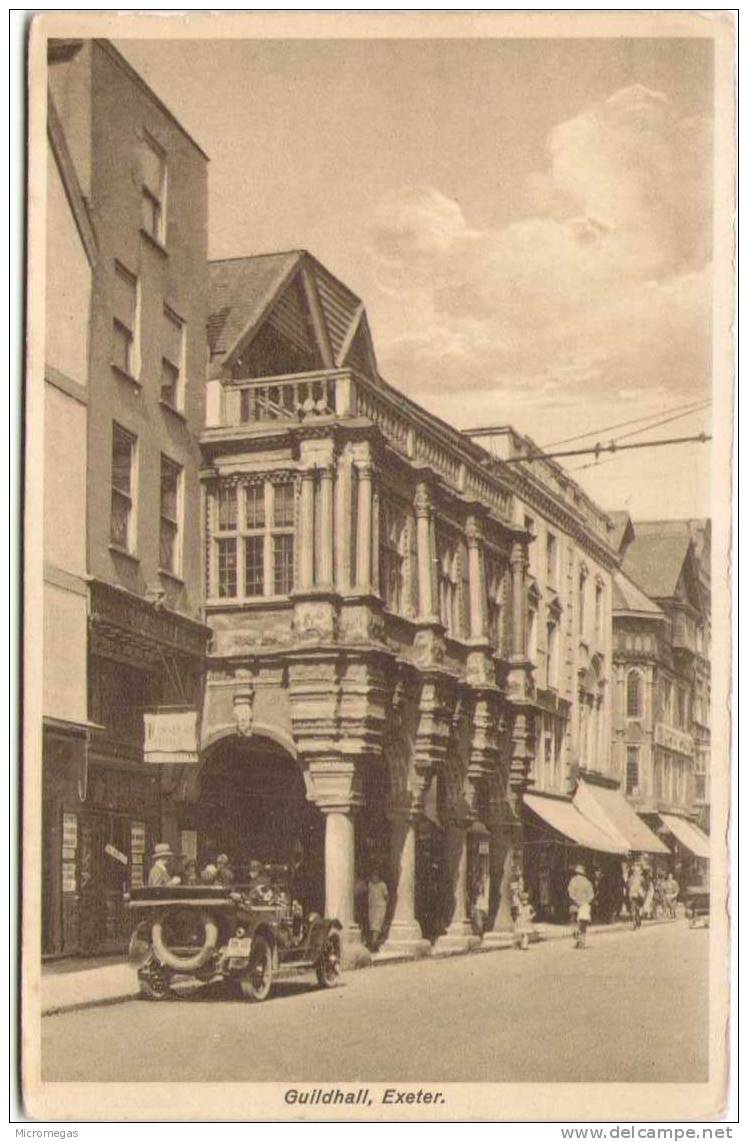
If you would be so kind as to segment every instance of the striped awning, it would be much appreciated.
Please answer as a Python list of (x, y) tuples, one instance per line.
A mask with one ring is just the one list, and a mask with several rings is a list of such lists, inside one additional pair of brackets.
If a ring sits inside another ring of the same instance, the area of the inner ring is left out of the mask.
[(710, 846), (709, 837), (691, 821), (674, 815), (662, 813), (660, 817), (663, 823), (676, 839), (694, 855), (704, 859), (710, 859)]
[(628, 851), (626, 845), (599, 827), (581, 813), (570, 799), (566, 798), (529, 793), (525, 793), (523, 799), (525, 805), (555, 831), (574, 843), (578, 847), (591, 850), (622, 855)]

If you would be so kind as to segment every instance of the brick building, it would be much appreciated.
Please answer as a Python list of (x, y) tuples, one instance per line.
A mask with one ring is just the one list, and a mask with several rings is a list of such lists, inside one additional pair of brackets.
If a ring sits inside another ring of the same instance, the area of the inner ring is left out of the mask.
[[(204, 153), (108, 41), (51, 41), (48, 55), (50, 145), (48, 295), (47, 378), (48, 383), (45, 560), (51, 564), (45, 598), (45, 650), (56, 696), (75, 686), (69, 709), (82, 729), (76, 747), (75, 781), (66, 776), (48, 746), (53, 728), (44, 743), (45, 953), (120, 947), (128, 936), (121, 889), (141, 879), (151, 843), (169, 827), (169, 792), (178, 770), (144, 764), (144, 710), (156, 705), (196, 706), (207, 632), (201, 622), (201, 543), (198, 436), (204, 419), (207, 276), (207, 161)], [(72, 358), (59, 354), (57, 329), (67, 323)], [(52, 691), (44, 712), (57, 709)]]

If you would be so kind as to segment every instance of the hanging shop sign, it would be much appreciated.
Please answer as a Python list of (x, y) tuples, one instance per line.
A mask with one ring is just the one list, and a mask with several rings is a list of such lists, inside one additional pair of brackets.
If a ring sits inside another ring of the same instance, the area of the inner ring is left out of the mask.
[(144, 747), (144, 760), (149, 763), (164, 764), (189, 764), (198, 762), (198, 715), (196, 709), (181, 707), (161, 707), (144, 713), (145, 742)]
[(113, 845), (108, 843), (104, 847), (104, 852), (116, 860), (125, 865), (129, 864), (127, 856)]

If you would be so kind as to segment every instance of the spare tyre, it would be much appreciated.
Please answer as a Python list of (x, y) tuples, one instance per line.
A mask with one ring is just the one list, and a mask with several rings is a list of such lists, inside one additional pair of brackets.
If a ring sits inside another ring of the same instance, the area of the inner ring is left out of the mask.
[[(153, 922), (151, 933), (152, 944), (159, 961), (178, 972), (194, 972), (206, 964), (216, 947), (218, 939), (218, 926), (213, 916), (207, 911), (175, 907), (168, 910)], [(188, 925), (193, 936), (187, 949), (180, 938), (178, 946), (170, 946), (170, 941), (174, 943), (174, 933)]]

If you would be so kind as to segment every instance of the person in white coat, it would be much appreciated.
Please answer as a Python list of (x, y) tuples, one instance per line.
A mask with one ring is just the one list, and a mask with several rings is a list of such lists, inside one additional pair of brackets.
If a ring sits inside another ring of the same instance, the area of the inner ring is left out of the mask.
[(380, 945), (387, 909), (389, 896), (387, 886), (380, 876), (378, 868), (373, 867), (368, 880), (368, 914), (370, 949), (375, 952)]

